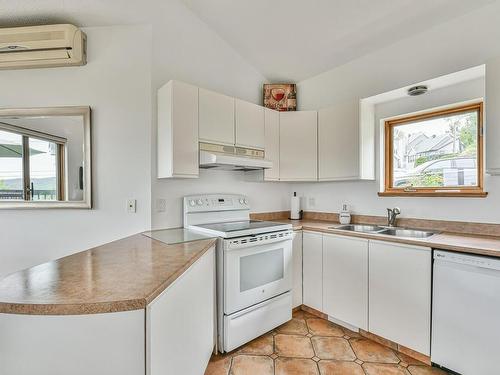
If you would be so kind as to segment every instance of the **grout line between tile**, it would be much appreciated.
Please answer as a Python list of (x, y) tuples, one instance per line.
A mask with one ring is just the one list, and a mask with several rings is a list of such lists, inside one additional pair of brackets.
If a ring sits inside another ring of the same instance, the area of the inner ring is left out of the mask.
[(234, 355), (231, 355), (230, 360), (230, 364), (229, 368), (228, 375), (231, 375), (232, 371), (232, 368)]
[(360, 359), (357, 356), (356, 352), (352, 346), (349, 338), (347, 341), (349, 345), (355, 356), (355, 360), (354, 358), (353, 362), (357, 360), (358, 359)]

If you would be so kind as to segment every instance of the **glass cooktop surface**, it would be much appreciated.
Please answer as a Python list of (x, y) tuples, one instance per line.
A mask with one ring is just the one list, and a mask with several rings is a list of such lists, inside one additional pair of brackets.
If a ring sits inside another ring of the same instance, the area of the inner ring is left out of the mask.
[(213, 231), (221, 232), (226, 233), (238, 231), (247, 230), (266, 228), (270, 228), (271, 231), (273, 227), (281, 226), (285, 225), (283, 223), (271, 222), (267, 221), (251, 220), (246, 221), (224, 222), (220, 223), (202, 224), (196, 226), (198, 227)]

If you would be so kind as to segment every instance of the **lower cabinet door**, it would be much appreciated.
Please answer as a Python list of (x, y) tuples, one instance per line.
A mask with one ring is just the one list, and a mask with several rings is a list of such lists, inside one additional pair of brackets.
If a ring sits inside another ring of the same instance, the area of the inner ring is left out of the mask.
[(303, 304), (319, 311), (323, 311), (323, 305), (322, 296), (323, 298), (322, 277), (323, 268), (322, 259), (322, 249), (323, 235), (318, 233), (303, 232)]
[(325, 234), (323, 238), (323, 311), (330, 316), (356, 327), (366, 330), (368, 329), (368, 240), (363, 239)]
[(296, 231), (293, 233), (292, 252), (293, 281), (292, 298), (292, 307), (294, 308), (302, 305), (302, 265), (303, 261), (302, 238), (302, 231)]
[(423, 354), (430, 355), (431, 311), (431, 278), (432, 252), (430, 248), (377, 241), (370, 241), (369, 248), (369, 331)]

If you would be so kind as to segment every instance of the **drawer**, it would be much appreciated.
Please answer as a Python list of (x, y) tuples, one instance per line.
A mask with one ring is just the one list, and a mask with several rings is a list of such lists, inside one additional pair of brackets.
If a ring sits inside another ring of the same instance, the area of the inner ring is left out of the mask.
[(228, 352), (275, 328), (280, 325), (292, 319), (292, 298), (291, 291), (283, 294), (253, 306), (246, 309), (224, 317), (224, 351)]

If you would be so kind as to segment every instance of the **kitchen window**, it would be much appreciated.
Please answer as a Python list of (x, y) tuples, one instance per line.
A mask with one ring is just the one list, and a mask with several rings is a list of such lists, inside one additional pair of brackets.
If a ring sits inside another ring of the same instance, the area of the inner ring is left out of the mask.
[(64, 180), (65, 139), (60, 137), (5, 123), (0, 123), (0, 200), (27, 201), (55, 201), (64, 200), (65, 191)]
[(449, 196), (482, 197), (488, 195), (483, 189), (483, 104), (480, 102), (431, 112), (389, 120), (385, 122), (385, 186), (385, 190), (378, 195), (387, 196)]

